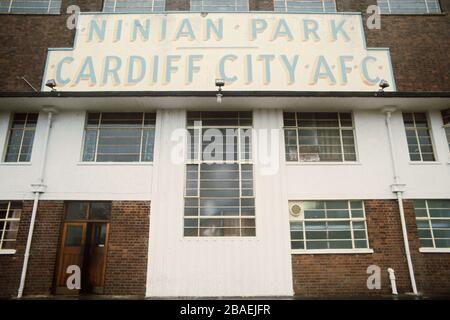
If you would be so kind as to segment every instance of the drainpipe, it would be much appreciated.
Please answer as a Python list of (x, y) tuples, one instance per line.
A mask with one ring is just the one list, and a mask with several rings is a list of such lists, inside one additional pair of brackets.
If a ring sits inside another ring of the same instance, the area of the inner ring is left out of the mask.
[(393, 169), (394, 179), (394, 183), (391, 187), (392, 191), (397, 195), (397, 199), (399, 208), (401, 223), (405, 252), (410, 278), (412, 289), (414, 294), (417, 295), (418, 294), (416, 284), (413, 267), (410, 251), (405, 217), (403, 203), (403, 193), (405, 190), (406, 185), (400, 183), (400, 179), (398, 175), (397, 166), (394, 152), (395, 148), (392, 132), (391, 123), (391, 117), (392, 113), (396, 111), (396, 107), (386, 107), (381, 111), (386, 114), (386, 119), (385, 119), (388, 132), (388, 137), (390, 149), (391, 160)]
[(37, 182), (31, 185), (32, 192), (34, 193), (34, 199), (32, 212), (25, 251), (24, 255), (24, 259), (20, 282), (18, 290), (17, 298), (22, 298), (26, 277), (31, 246), (37, 211), (40, 195), (45, 192), (46, 186), (44, 183), (44, 177), (45, 167), (47, 155), (47, 150), (49, 137), (52, 124), (52, 117), (56, 110), (49, 108), (44, 108), (43, 111), (47, 113), (47, 124), (42, 155), (41, 165)]

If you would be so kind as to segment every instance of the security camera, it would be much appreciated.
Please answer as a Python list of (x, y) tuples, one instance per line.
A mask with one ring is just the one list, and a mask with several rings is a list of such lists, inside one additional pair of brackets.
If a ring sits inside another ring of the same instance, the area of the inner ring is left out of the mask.
[(51, 79), (47, 81), (45, 85), (51, 89), (52, 91), (56, 91), (55, 86), (56, 88), (56, 81), (53, 79)]
[(220, 88), (224, 86), (225, 85), (225, 81), (221, 79), (216, 79), (215, 81), (215, 85)]
[(381, 88), (380, 91), (383, 92), (385, 88), (389, 87), (390, 86), (388, 82), (386, 80), (382, 79), (380, 82), (379, 87)]

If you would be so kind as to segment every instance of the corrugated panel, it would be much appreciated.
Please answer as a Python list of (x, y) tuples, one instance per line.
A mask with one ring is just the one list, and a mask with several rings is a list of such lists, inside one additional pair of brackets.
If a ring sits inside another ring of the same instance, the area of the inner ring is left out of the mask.
[[(176, 111), (162, 110), (158, 115), (154, 170), (153, 192), (150, 222), (150, 237), (147, 292), (147, 296), (288, 296), (293, 294), (287, 201), (282, 145), (282, 137), (279, 130), (275, 145), (280, 151), (274, 174), (262, 174), (265, 167), (256, 162), (256, 202), (257, 236), (253, 238), (183, 238), (183, 208), (184, 164), (171, 161), (172, 150), (179, 142), (171, 141), (172, 132), (178, 128), (185, 128), (185, 111)], [(254, 116), (254, 128), (281, 128), (282, 115), (280, 111), (255, 111)]]

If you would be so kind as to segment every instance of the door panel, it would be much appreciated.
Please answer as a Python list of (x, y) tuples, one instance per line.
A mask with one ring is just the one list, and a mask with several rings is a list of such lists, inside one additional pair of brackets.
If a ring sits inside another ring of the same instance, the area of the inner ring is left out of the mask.
[(90, 240), (88, 246), (88, 262), (86, 265), (86, 270), (87, 276), (86, 281), (86, 285), (90, 290), (91, 292), (99, 294), (103, 293), (104, 278), (106, 263), (107, 243), (109, 231), (109, 223), (89, 223), (90, 231)]
[(60, 250), (58, 274), (57, 279), (57, 293), (68, 291), (68, 293), (77, 294), (79, 290), (68, 290), (66, 284), (67, 278), (71, 275), (66, 273), (67, 267), (71, 265), (76, 265), (80, 267), (83, 265), (84, 250), (86, 238), (86, 223), (66, 223), (64, 226), (61, 246)]

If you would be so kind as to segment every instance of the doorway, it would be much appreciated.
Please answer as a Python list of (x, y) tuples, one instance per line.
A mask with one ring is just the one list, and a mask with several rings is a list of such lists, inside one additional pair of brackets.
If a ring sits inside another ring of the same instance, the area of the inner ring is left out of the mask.
[[(58, 257), (56, 283), (55, 293), (72, 295), (83, 294), (103, 294), (104, 290), (104, 281), (106, 266), (111, 210), (111, 202), (66, 202), (65, 217), (62, 230), (60, 248)], [(73, 275), (73, 272), (67, 272), (69, 266), (75, 266), (79, 268), (80, 284), (80, 289), (69, 289), (67, 285), (68, 278)]]

